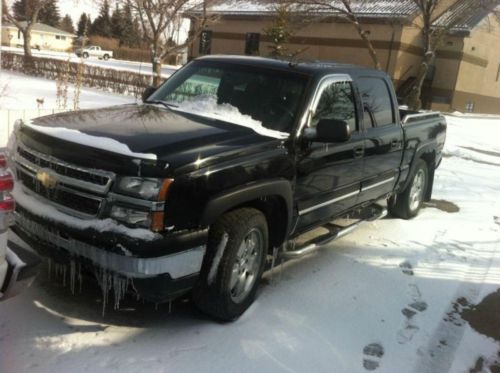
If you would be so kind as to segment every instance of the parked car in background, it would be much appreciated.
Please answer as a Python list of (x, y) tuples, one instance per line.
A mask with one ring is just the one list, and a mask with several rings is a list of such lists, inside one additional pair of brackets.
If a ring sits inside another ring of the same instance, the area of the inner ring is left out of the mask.
[(22, 242), (14, 242), (8, 240), (8, 228), (12, 219), (12, 214), (15, 207), (15, 203), (10, 193), (14, 186), (14, 182), (12, 174), (7, 170), (6, 157), (0, 153), (0, 301), (7, 299), (19, 293), (31, 284), (36, 275), (38, 265), (39, 261), (39, 257), (30, 250), (22, 246)]
[(100, 59), (108, 60), (108, 59), (113, 57), (113, 51), (109, 50), (103, 50), (101, 47), (97, 46), (88, 46), (83, 48), (79, 48), (75, 50), (75, 54), (79, 57), (87, 58), (92, 57), (96, 57)]

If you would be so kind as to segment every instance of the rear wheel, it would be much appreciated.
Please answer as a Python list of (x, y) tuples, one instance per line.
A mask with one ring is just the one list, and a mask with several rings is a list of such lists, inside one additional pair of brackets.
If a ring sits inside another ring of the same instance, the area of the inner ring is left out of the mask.
[(109, 59), (109, 55), (107, 54), (106, 53), (103, 57), (104, 60), (108, 60)]
[(86, 52), (83, 52), (82, 56), (84, 57), (82, 58), (88, 58), (89, 56), (90, 55)]
[(428, 184), (428, 168), (426, 162), (420, 159), (418, 162), (410, 183), (403, 192), (389, 199), (388, 204), (388, 209), (391, 215), (405, 219), (409, 219), (415, 217), (418, 213), (423, 203)]
[(252, 208), (242, 208), (225, 214), (212, 227), (209, 234), (207, 250), (198, 282), (193, 292), (193, 299), (200, 310), (218, 319), (228, 321), (236, 319), (251, 305), (254, 300), (263, 270), (268, 248), (268, 229), (265, 217), (260, 211)]

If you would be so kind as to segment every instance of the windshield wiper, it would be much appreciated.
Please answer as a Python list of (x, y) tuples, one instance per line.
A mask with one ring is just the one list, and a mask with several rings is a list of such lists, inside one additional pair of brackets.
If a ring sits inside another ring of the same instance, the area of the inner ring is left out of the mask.
[(168, 108), (177, 107), (179, 106), (160, 100), (147, 100), (143, 102), (147, 103), (156, 104), (160, 104)]

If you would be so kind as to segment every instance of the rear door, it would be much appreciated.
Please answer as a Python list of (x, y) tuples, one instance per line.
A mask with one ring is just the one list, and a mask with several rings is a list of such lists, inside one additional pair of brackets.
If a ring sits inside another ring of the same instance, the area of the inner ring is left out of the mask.
[(396, 104), (392, 98), (389, 82), (381, 76), (361, 76), (356, 81), (360, 94), (363, 106), (363, 125), (365, 133), (364, 140), (364, 164), (363, 179), (361, 183), (361, 192), (359, 196), (359, 203), (377, 199), (392, 191), (397, 180), (402, 159), (403, 149), (403, 131), (396, 115)]
[(332, 75), (322, 80), (318, 87), (311, 107), (312, 113), (309, 128), (314, 129), (320, 118), (344, 120), (349, 124), (352, 135), (349, 141), (341, 143), (325, 143), (313, 141), (303, 145), (297, 160), (296, 201), (299, 212), (299, 219), (296, 231), (302, 231), (323, 221), (327, 221), (332, 217), (356, 204), (362, 178), (364, 138), (362, 133), (359, 129), (354, 91), (351, 79), (348, 75)]

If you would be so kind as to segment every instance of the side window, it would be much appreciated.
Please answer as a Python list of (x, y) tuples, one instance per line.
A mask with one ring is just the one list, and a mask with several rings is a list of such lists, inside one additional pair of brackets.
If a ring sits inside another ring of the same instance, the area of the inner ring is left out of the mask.
[(382, 78), (363, 77), (358, 80), (359, 88), (363, 105), (363, 121), (365, 128), (379, 127), (395, 123), (394, 115), (393, 111), (391, 98), (387, 84)]
[(350, 128), (351, 132), (357, 131), (354, 99), (352, 85), (350, 82), (336, 82), (328, 85), (322, 92), (311, 122), (311, 123), (314, 128), (321, 119), (334, 119), (346, 121)]
[(246, 34), (245, 53), (247, 55), (257, 55), (259, 54), (259, 50), (260, 34), (258, 33), (248, 33)]

